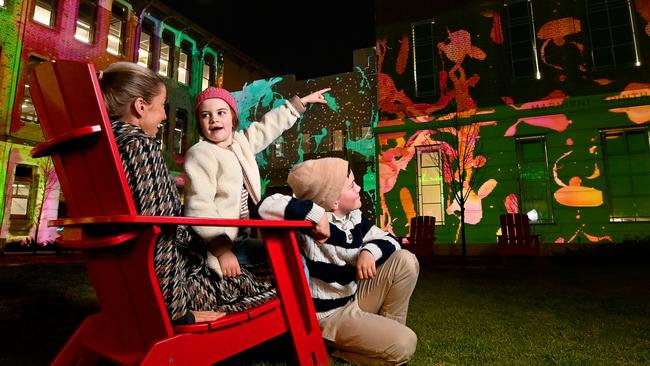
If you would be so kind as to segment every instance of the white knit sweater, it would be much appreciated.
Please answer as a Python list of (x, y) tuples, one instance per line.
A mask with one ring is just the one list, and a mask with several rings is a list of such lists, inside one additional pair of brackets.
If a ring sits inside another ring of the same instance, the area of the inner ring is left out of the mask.
[[(185, 187), (185, 208), (184, 212), (186, 216), (240, 219), (241, 201), (241, 192), (245, 174), (248, 179), (246, 187), (255, 203), (260, 200), (261, 190), (260, 173), (254, 156), (263, 150), (286, 130), (292, 127), (305, 109), (296, 97), (288, 101), (263, 115), (259, 122), (253, 122), (246, 130), (233, 132), (233, 142), (229, 148), (224, 148), (206, 140), (201, 141), (191, 147), (186, 153), (184, 166), (187, 176)], [(238, 231), (238, 227), (215, 227), (201, 226), (192, 228), (208, 243), (224, 233), (234, 240)]]

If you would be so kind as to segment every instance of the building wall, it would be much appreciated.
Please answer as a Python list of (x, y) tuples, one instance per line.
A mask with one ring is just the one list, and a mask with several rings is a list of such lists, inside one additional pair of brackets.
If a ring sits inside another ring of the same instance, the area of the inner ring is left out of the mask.
[[(272, 144), (257, 156), (257, 161), (260, 168), (263, 187), (267, 193), (276, 192), (290, 193), (286, 180), (289, 170), (296, 164), (308, 159), (330, 156), (340, 157), (349, 161), (357, 182), (362, 188), (363, 210), (373, 218), (376, 183), (376, 174), (374, 168), (374, 140), (372, 136), (372, 128), (376, 122), (377, 111), (376, 98), (376, 79), (373, 48), (355, 51), (355, 60), (359, 60), (351, 72), (312, 79), (296, 81), (293, 75), (259, 80), (247, 84), (242, 91), (234, 93), (238, 103), (241, 125), (244, 129), (251, 121), (258, 120), (266, 112), (294, 95), (304, 96), (312, 92), (328, 87), (332, 90), (325, 94), (328, 105), (311, 105), (291, 129), (287, 130), (278, 141), (280, 145)], [(340, 134), (341, 138), (333, 137)]]
[[(29, 151), (43, 139), (39, 123), (21, 121), (21, 113), (30, 71), (29, 60), (47, 61), (61, 59), (82, 60), (92, 62), (98, 71), (117, 61), (138, 61), (141, 20), (151, 21), (155, 28), (152, 37), (152, 70), (159, 71), (160, 38), (164, 29), (175, 35), (172, 75), (166, 79), (168, 94), (168, 117), (161, 139), (167, 142), (162, 152), (179, 186), (183, 183), (181, 176), (184, 151), (198, 139), (193, 112), (194, 97), (202, 88), (202, 70), (205, 54), (211, 54), (215, 61), (214, 74), (211, 80), (212, 85), (222, 85), (225, 73), (233, 73), (232, 79), (244, 82), (270, 75), (270, 71), (220, 39), (159, 2), (119, 1), (127, 10), (123, 52), (118, 56), (106, 52), (113, 0), (98, 0), (95, 21), (95, 36), (91, 43), (80, 42), (74, 37), (80, 0), (59, 0), (54, 26), (46, 26), (33, 20), (35, 0), (7, 0), (5, 6), (0, 9), (0, 91), (1, 163), (3, 167), (0, 174), (0, 215), (2, 222), (0, 233), (0, 253), (4, 250), (5, 242), (38, 240), (42, 245), (52, 241), (56, 233), (38, 223), (40, 216), (45, 220), (56, 218), (58, 202), (56, 178), (49, 173), (47, 159), (31, 159)], [(14, 178), (17, 165), (33, 167), (33, 182), (38, 183), (30, 194), (31, 206), (30, 217), (17, 219), (10, 216)], [(182, 41), (189, 44), (191, 79), (187, 85), (178, 81), (178, 58)], [(184, 141), (175, 150), (172, 142), (176, 139)], [(225, 63), (232, 64), (231, 71), (223, 67)], [(242, 75), (236, 75), (240, 70), (246, 70)], [(230, 60), (228, 54), (235, 56)]]
[[(468, 203), (472, 210), (465, 219), (469, 243), (496, 243), (500, 213), (525, 211), (522, 193), (523, 171), (516, 144), (529, 137), (544, 138), (548, 163), (545, 174), (552, 217), (547, 223), (533, 225), (534, 232), (540, 234), (543, 242), (561, 244), (581, 242), (619, 241), (647, 235), (649, 228), (648, 217), (635, 217), (635, 221), (616, 222), (611, 197), (622, 188), (613, 183), (616, 178), (615, 168), (604, 159), (605, 132), (614, 129), (641, 128), (647, 136), (647, 123), (650, 119), (648, 51), (650, 44), (647, 31), (648, 1), (632, 1), (634, 29), (637, 36), (639, 64), (603, 70), (594, 68), (584, 1), (531, 2), (534, 13), (534, 41), (538, 51), (539, 78), (514, 81), (504, 1), (466, 1), (459, 7), (446, 5), (440, 9), (420, 10), (412, 0), (401, 3), (402, 17), (394, 21), (379, 22), (377, 30), (378, 88), (380, 117), (377, 129), (378, 190), (380, 194), (377, 203), (379, 224), (384, 227), (392, 227), (397, 235), (408, 235), (410, 217), (419, 214), (416, 147), (424, 145), (443, 146), (439, 149), (446, 157), (469, 151), (471, 163), (464, 169), (479, 178), (472, 187)], [(434, 96), (416, 96), (412, 23), (433, 20), (431, 45), (437, 70), (438, 91)], [(459, 209), (452, 199), (451, 183), (460, 170), (443, 171), (444, 223), (436, 228), (439, 243), (459, 243)], [(635, 176), (639, 183), (646, 182), (650, 173), (646, 161), (650, 156), (634, 157)], [(448, 147), (449, 135), (470, 133), (459, 146)]]

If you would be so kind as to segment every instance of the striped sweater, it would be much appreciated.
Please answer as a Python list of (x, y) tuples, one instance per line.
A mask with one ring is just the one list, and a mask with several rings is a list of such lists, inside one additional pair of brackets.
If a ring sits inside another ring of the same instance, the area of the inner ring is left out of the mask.
[(309, 220), (318, 224), (323, 214), (327, 214), (330, 224), (330, 236), (326, 243), (320, 244), (315, 241), (305, 232), (301, 232), (298, 237), (302, 253), (305, 258), (310, 275), (309, 282), (310, 289), (319, 320), (325, 318), (352, 300), (357, 291), (356, 264), (359, 253), (363, 250), (368, 250), (373, 254), (377, 266), (385, 262), (395, 250), (401, 249), (394, 236), (380, 229), (376, 226), (358, 210), (354, 210), (344, 217), (339, 218), (309, 200), (301, 200), (278, 194), (263, 199), (258, 207), (259, 215), (264, 219)]

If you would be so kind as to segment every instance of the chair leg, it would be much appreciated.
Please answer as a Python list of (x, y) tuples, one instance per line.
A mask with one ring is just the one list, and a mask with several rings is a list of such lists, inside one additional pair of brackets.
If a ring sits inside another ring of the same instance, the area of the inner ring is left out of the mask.
[(94, 315), (85, 319), (55, 358), (51, 365), (54, 366), (69, 366), (73, 365), (77, 366), (94, 365), (99, 361), (99, 356), (85, 348), (83, 344), (83, 341), (92, 337), (102, 331), (99, 326), (100, 315)]

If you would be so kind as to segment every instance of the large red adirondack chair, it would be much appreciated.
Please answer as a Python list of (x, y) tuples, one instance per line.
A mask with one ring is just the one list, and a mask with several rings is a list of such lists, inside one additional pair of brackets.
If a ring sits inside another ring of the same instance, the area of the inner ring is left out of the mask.
[[(51, 224), (65, 227), (58, 245), (81, 250), (85, 253), (88, 272), (96, 292), (101, 311), (85, 320), (53, 361), (53, 365), (90, 365), (103, 358), (123, 365), (210, 365), (288, 331), (295, 348), (297, 361), (302, 365), (321, 365), (329, 362), (298, 252), (293, 228), (311, 226), (307, 221), (276, 221), (140, 216), (136, 212), (104, 105), (93, 64), (71, 61), (57, 61), (39, 65), (31, 76), (31, 93), (46, 141), (33, 149), (34, 157), (51, 155), (68, 207), (70, 218), (55, 220)], [(160, 225), (182, 225), (249, 226), (261, 229), (277, 285), (278, 298), (244, 312), (230, 314), (213, 322), (173, 327), (170, 322), (153, 267), (153, 251)]]
[(539, 235), (531, 234), (529, 219), (527, 215), (519, 213), (513, 213), (511, 214), (504, 214), (500, 215), (500, 219), (501, 235), (498, 236), (498, 254), (504, 256), (511, 256), (515, 255), (526, 256), (540, 256), (540, 248)]

